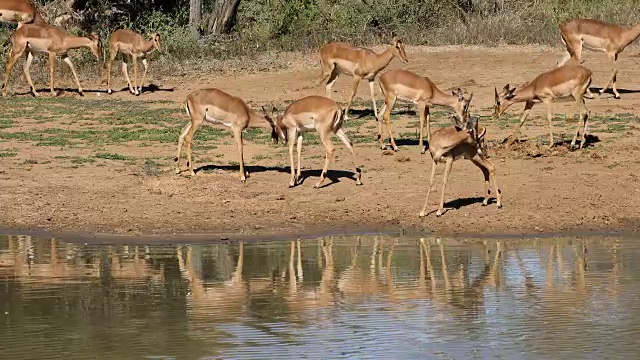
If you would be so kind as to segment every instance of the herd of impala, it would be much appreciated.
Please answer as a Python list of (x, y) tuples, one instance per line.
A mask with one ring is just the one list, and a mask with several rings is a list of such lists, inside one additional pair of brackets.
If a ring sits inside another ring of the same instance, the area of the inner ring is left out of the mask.
[[(429, 154), (433, 161), (427, 196), (420, 217), (425, 216), (426, 210), (438, 163), (445, 163), (443, 185), (437, 215), (443, 214), (445, 188), (453, 161), (462, 158), (468, 159), (482, 170), (486, 185), (486, 194), (483, 204), (487, 205), (491, 194), (489, 183), (492, 178), (498, 207), (502, 207), (501, 192), (495, 180), (495, 167), (486, 157), (484, 146), (485, 127), (478, 124), (478, 118), (470, 115), (469, 108), (473, 95), (466, 97), (460, 89), (449, 94), (442, 91), (427, 77), (402, 69), (388, 71), (379, 77), (379, 87), (384, 97), (384, 104), (378, 113), (375, 97), (375, 78), (395, 57), (407, 64), (408, 60), (402, 41), (394, 35), (391, 45), (382, 53), (344, 43), (328, 43), (319, 50), (321, 74), (318, 84), (325, 83), (326, 96), (307, 96), (289, 105), (282, 115), (275, 107), (270, 114), (262, 107), (262, 115), (253, 110), (241, 99), (216, 88), (199, 89), (189, 94), (186, 100), (186, 111), (190, 119), (179, 135), (177, 153), (175, 159), (176, 173), (180, 173), (179, 162), (183, 146), (186, 142), (187, 164), (190, 174), (194, 175), (191, 146), (194, 133), (204, 121), (229, 127), (234, 134), (240, 157), (240, 179), (244, 182), (249, 173), (244, 169), (242, 131), (249, 127), (260, 127), (265, 123), (269, 124), (274, 143), (281, 139), (289, 145), (291, 177), (288, 186), (293, 187), (299, 183), (301, 172), (300, 160), (304, 130), (316, 129), (326, 151), (325, 162), (316, 189), (324, 182), (334, 150), (330, 137), (335, 134), (352, 153), (356, 174), (356, 185), (362, 185), (361, 177), (352, 144), (342, 128), (360, 81), (364, 79), (369, 82), (374, 113), (379, 125), (378, 137), (383, 150), (385, 146), (383, 130), (384, 121), (392, 150), (398, 150), (390, 128), (390, 113), (397, 99), (414, 103), (419, 108), (420, 134), (419, 143), (422, 153), (426, 152), (423, 142), (425, 121)], [(518, 88), (513, 88), (508, 84), (499, 92), (495, 89), (494, 118), (498, 118), (512, 104), (524, 101), (525, 107), (518, 124), (506, 142), (512, 143), (535, 103), (545, 103), (549, 125), (549, 147), (554, 146), (551, 106), (554, 99), (573, 96), (581, 119), (570, 145), (573, 149), (581, 132), (580, 149), (585, 145), (588, 112), (583, 98), (594, 98), (589, 88), (592, 78), (592, 71), (581, 65), (583, 48), (605, 52), (612, 66), (611, 78), (601, 90), (600, 95), (611, 86), (616, 99), (620, 97), (616, 87), (617, 68), (616, 63), (619, 53), (640, 36), (640, 24), (629, 28), (589, 19), (572, 19), (560, 25), (561, 39), (566, 47), (566, 54), (557, 67), (540, 75)], [(47, 23), (29, 0), (0, 0), (0, 21), (17, 23), (18, 27), (10, 37), (11, 49), (5, 72), (2, 95), (5, 96), (11, 70), (19, 57), (25, 53), (24, 74), (34, 96), (38, 95), (29, 74), (29, 68), (35, 53), (49, 53), (51, 94), (54, 94), (54, 67), (56, 55), (60, 55), (72, 72), (81, 95), (83, 91), (72, 62), (68, 56), (68, 50), (84, 47), (89, 48), (99, 61), (101, 52), (99, 36), (79, 37), (71, 35), (62, 28)], [(107, 92), (111, 94), (111, 66), (118, 52), (123, 54), (122, 70), (132, 94), (140, 95), (148, 68), (147, 55), (161, 48), (160, 35), (154, 32), (147, 41), (135, 31), (119, 29), (112, 33), (109, 43), (109, 54), (102, 75), (103, 83), (106, 74)], [(352, 90), (344, 111), (331, 97), (333, 85), (341, 73), (354, 78)], [(446, 106), (453, 110), (454, 125), (430, 131), (430, 107), (434, 105)], [(144, 69), (142, 80), (138, 83), (137, 62), (140, 57)], [(127, 57), (133, 64), (133, 85), (128, 74)], [(294, 162), (294, 147), (297, 143), (297, 172)]]

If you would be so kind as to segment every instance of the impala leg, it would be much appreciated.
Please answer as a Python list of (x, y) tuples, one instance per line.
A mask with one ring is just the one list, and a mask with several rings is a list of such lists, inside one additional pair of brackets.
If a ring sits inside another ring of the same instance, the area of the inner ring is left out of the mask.
[(491, 194), (490, 191), (490, 181), (493, 180), (494, 189), (496, 196), (497, 204), (498, 208), (502, 208), (501, 199), (501, 191), (497, 184), (495, 167), (492, 162), (485, 158), (480, 154), (476, 154), (471, 160), (476, 166), (480, 168), (483, 173), (485, 181), (485, 191), (486, 189), (485, 197), (483, 201), (483, 206), (487, 206)]
[(334, 67), (328, 75), (328, 78), (327, 78), (325, 87), (326, 97), (331, 98), (332, 98), (332, 88), (336, 81), (338, 76), (338, 73), (335, 67)]
[(303, 136), (302, 132), (299, 132), (297, 139), (297, 161), (296, 182), (298, 182), (301, 178), (301, 156), (302, 146)]
[(549, 125), (549, 148), (551, 148), (554, 146), (553, 129), (552, 117), (551, 106), (551, 99), (550, 99), (545, 100), (545, 101), (547, 117)]
[(507, 141), (507, 145), (510, 145), (515, 141), (517, 133), (521, 130), (520, 129), (525, 122), (534, 103), (530, 101), (526, 101), (525, 108), (521, 116), (519, 123), (513, 131), (504, 141)]
[(354, 81), (352, 85), (352, 91), (346, 106), (343, 119), (345, 120), (349, 120), (348, 114), (352, 101), (356, 94), (358, 86), (362, 78), (358, 76), (354, 76)]
[(375, 86), (374, 80), (370, 80), (369, 83), (370, 90), (373, 106), (374, 116), (378, 117), (377, 116), (377, 106), (375, 96), (375, 91), (374, 84)]
[(573, 149), (581, 128), (582, 126), (582, 137), (580, 147), (582, 149), (586, 141), (586, 127), (588, 115), (588, 110), (586, 106), (585, 102), (583, 98), (577, 97), (576, 101), (579, 113), (579, 117), (580, 121), (577, 125), (576, 131), (571, 143), (570, 148)]
[(128, 73), (128, 66), (126, 61), (126, 57), (123, 53), (122, 71), (124, 75), (128, 85), (130, 93), (135, 94), (133, 87), (131, 83), (131, 80)]
[(26, 59), (23, 67), (23, 71), (24, 75), (26, 78), (32, 92), (34, 96), (38, 96), (39, 95), (37, 92), (29, 73), (31, 64), (34, 58), (33, 54), (31, 51), (27, 51)]
[[(107, 92), (108, 94), (112, 94), (111, 82), (112, 70), (112, 65), (117, 55), (117, 51), (112, 50), (110, 49), (109, 57), (107, 60), (106, 74), (107, 78)], [(123, 54), (123, 64), (125, 60)]]
[(192, 150), (191, 148), (193, 136), (199, 125), (198, 123), (195, 123), (191, 125), (187, 131), (187, 134), (185, 138), (187, 154), (187, 165), (189, 172), (191, 176), (195, 176), (195, 172), (193, 167), (192, 154)]
[(9, 59), (6, 65), (4, 81), (2, 89), (2, 97), (6, 96), (6, 92), (11, 72), (18, 58), (22, 55), (26, 48), (26, 43), (20, 47), (16, 46), (12, 47), (9, 53)]
[(423, 142), (425, 121), (427, 121), (427, 140), (429, 143), (430, 137), (430, 127), (428, 119), (429, 113), (429, 109), (426, 103), (418, 103), (418, 107), (420, 123), (420, 127), (419, 131), (420, 135), (419, 140), (419, 147), (421, 150), (421, 154), (425, 153), (426, 149)]
[(144, 68), (142, 77), (141, 81), (139, 85), (139, 91), (140, 95), (142, 93), (144, 84), (148, 69), (148, 60), (145, 58), (142, 59), (143, 68)]
[(333, 159), (334, 147), (331, 141), (330, 135), (330, 131), (326, 131), (323, 129), (319, 129), (320, 138), (325, 147), (326, 151), (326, 156), (324, 166), (319, 180), (313, 188), (318, 188), (322, 185), (326, 178), (326, 174), (328, 170), (328, 166)]
[(435, 177), (437, 163), (436, 161), (432, 161), (432, 166), (428, 189), (426, 198), (424, 204), (424, 205), (419, 215), (420, 217), (424, 217), (426, 215), (426, 211), (430, 194)]
[(383, 117), (379, 122), (379, 132), (378, 139), (381, 145), (381, 149), (384, 150), (385, 148), (384, 142), (383, 127), (383, 121), (385, 122), (389, 121), (390, 117), (391, 110), (393, 107), (396, 101), (397, 97), (392, 97), (394, 98), (385, 99), (384, 112)]
[(391, 145), (394, 151), (398, 152), (398, 148), (393, 137), (390, 124), (390, 109), (388, 112), (388, 116), (385, 116), (385, 122), (387, 130), (390, 140)]
[(452, 165), (454, 160), (453, 157), (448, 157), (446, 160), (442, 186), (442, 190), (439, 208), (436, 214), (438, 216), (442, 216), (444, 213), (444, 204), (445, 192), (446, 186)]
[(351, 153), (354, 165), (356, 172), (356, 185), (362, 185), (361, 178), (361, 170), (358, 166), (358, 165), (354, 149), (352, 143), (348, 138), (342, 129), (338, 129), (336, 132), (337, 137), (339, 138), (348, 149)]
[(621, 97), (616, 88), (617, 73), (618, 71), (616, 61), (617, 63), (618, 54), (612, 53), (607, 53), (607, 56), (612, 68), (612, 72), (611, 77), (604, 87), (599, 91), (601, 95), (607, 90), (609, 86), (612, 86), (613, 93), (615, 98), (618, 99)]
[(71, 60), (68, 56), (64, 55), (66, 56), (62, 60), (68, 65), (71, 70), (74, 77), (74, 79), (78, 87), (78, 91), (80, 95), (83, 95), (83, 90), (73, 64)]
[(182, 130), (179, 136), (178, 142), (177, 153), (177, 154), (174, 160), (175, 162), (175, 168), (176, 174), (180, 174), (179, 161), (181, 156), (183, 144), (186, 136), (190, 129), (192, 125), (191, 119)]
[(134, 94), (136, 95), (140, 95), (140, 93), (138, 90), (138, 74), (137, 57), (136, 55), (132, 55), (133, 75), (134, 76), (133, 80)]
[(245, 172), (244, 166), (243, 149), (243, 140), (242, 133), (243, 129), (238, 127), (237, 128), (233, 128), (234, 136), (238, 148), (239, 154), (239, 165), (240, 179), (243, 184), (246, 180), (246, 176), (249, 174)]
[(295, 174), (294, 155), (293, 154), (294, 150), (295, 142), (297, 138), (297, 130), (294, 128), (289, 128), (287, 137), (289, 142), (290, 167), (291, 177), (290, 176), (289, 188), (295, 187), (297, 183), (296, 179)]
[[(52, 96), (56, 96), (54, 84), (55, 70), (55, 60), (56, 54), (52, 52), (50, 52), (48, 57), (50, 73), (50, 94)], [(31, 90), (35, 92), (35, 88)], [(25, 75), (26, 77), (26, 72)]]

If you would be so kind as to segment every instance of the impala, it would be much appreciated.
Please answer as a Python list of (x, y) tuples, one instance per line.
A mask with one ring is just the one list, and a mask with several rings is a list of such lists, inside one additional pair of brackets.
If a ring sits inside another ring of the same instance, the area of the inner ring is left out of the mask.
[(18, 29), (24, 24), (32, 23), (35, 24), (44, 24), (46, 23), (35, 6), (29, 0), (0, 0), (0, 21), (3, 22), (17, 23)]
[[(380, 88), (385, 100), (384, 104), (377, 118), (383, 117), (386, 124), (390, 142), (395, 152), (398, 151), (390, 127), (390, 113), (397, 99), (408, 101), (413, 103), (418, 106), (420, 120), (420, 131), (419, 146), (423, 154), (425, 151), (423, 140), (424, 124), (426, 119), (427, 138), (429, 142), (430, 130), (430, 114), (429, 107), (433, 105), (447, 106), (453, 109), (460, 119), (464, 119), (473, 94), (467, 99), (464, 98), (461, 88), (449, 95), (440, 90), (428, 77), (420, 76), (412, 72), (405, 70), (392, 70), (380, 76), (379, 82)], [(385, 149), (382, 130), (382, 121), (379, 121), (379, 132), (378, 136), (382, 149)]]
[(249, 173), (244, 170), (242, 130), (251, 127), (261, 127), (263, 122), (270, 123), (272, 131), (272, 137), (276, 138), (274, 123), (269, 116), (261, 116), (247, 106), (245, 102), (241, 99), (214, 88), (207, 88), (191, 92), (186, 99), (186, 112), (190, 119), (189, 123), (184, 127), (179, 136), (177, 154), (175, 159), (176, 173), (180, 173), (179, 163), (183, 144), (186, 140), (187, 164), (191, 176), (195, 176), (192, 159), (191, 145), (194, 134), (200, 125), (205, 121), (214, 124), (221, 124), (232, 129), (238, 149), (240, 158), (240, 179), (244, 183)]
[(591, 19), (571, 19), (560, 25), (561, 35), (561, 40), (565, 44), (567, 52), (562, 60), (559, 62), (558, 67), (563, 66), (569, 59), (573, 59), (578, 64), (582, 64), (582, 50), (585, 48), (594, 51), (601, 51), (605, 53), (612, 67), (612, 73), (610, 78), (606, 85), (598, 93), (603, 94), (611, 85), (615, 98), (619, 99), (620, 95), (616, 88), (617, 68), (616, 63), (618, 56), (626, 47), (640, 36), (640, 24), (628, 28)]
[[(342, 129), (343, 121), (342, 111), (339, 105), (331, 99), (320, 96), (308, 96), (289, 105), (283, 115), (277, 115), (277, 109), (273, 109), (276, 119), (275, 123), (277, 133), (284, 142), (288, 142), (289, 146), (291, 177), (288, 187), (294, 187), (299, 183), (301, 175), (301, 161), (302, 141), (304, 132), (309, 129), (316, 129), (326, 151), (325, 163), (319, 180), (313, 188), (319, 188), (325, 180), (329, 164), (333, 159), (334, 147), (331, 141), (331, 133), (336, 134), (352, 154), (353, 161), (356, 168), (356, 185), (361, 185), (361, 170), (358, 166), (352, 144)], [(295, 172), (293, 149), (297, 141), (298, 167)]]
[(26, 52), (26, 58), (23, 71), (29, 85), (34, 96), (39, 96), (29, 74), (29, 69), (34, 57), (34, 53), (48, 53), (49, 57), (50, 77), (50, 86), (51, 94), (55, 96), (54, 85), (54, 72), (56, 55), (60, 54), (64, 62), (68, 65), (72, 72), (80, 94), (83, 95), (83, 90), (72, 62), (68, 54), (69, 50), (85, 47), (89, 48), (99, 62), (100, 54), (99, 39), (97, 35), (92, 33), (90, 37), (84, 37), (72, 36), (60, 27), (47, 24), (25, 24), (15, 31), (10, 37), (11, 47), (9, 58), (5, 70), (5, 79), (2, 91), (2, 96), (6, 96), (6, 91), (11, 71), (17, 60), (22, 54)]
[(497, 184), (495, 173), (495, 168), (492, 162), (488, 160), (482, 147), (483, 140), (486, 132), (486, 128), (479, 125), (478, 121), (467, 114), (463, 128), (452, 126), (438, 129), (431, 134), (431, 139), (429, 143), (429, 151), (433, 160), (428, 190), (424, 205), (419, 215), (421, 217), (425, 216), (431, 190), (435, 176), (436, 168), (438, 163), (445, 163), (442, 189), (440, 202), (436, 215), (439, 216), (443, 215), (445, 190), (448, 179), (453, 162), (461, 158), (469, 159), (474, 164), (480, 168), (484, 176), (486, 188), (486, 194), (483, 202), (483, 206), (488, 205), (490, 194), (490, 179), (493, 179), (493, 183), (496, 195), (498, 209), (502, 207), (501, 200), (502, 193)]
[[(549, 147), (554, 146), (551, 106), (552, 101), (558, 98), (571, 96), (575, 99), (582, 125), (582, 140), (580, 145), (582, 149), (586, 140), (587, 109), (584, 100), (585, 94), (591, 82), (592, 76), (592, 71), (580, 65), (569, 64), (541, 74), (532, 81), (518, 88), (511, 88), (508, 83), (499, 94), (494, 87), (495, 101), (494, 118), (498, 118), (510, 105), (520, 102), (525, 102), (525, 108), (518, 124), (511, 135), (506, 140), (508, 145), (515, 141), (515, 136), (522, 126), (535, 103), (542, 102), (546, 105), (549, 125)], [(570, 147), (573, 148), (580, 130), (579, 123)]]
[(347, 43), (337, 42), (325, 44), (320, 50), (321, 75), (318, 84), (325, 83), (327, 97), (331, 98), (332, 87), (340, 74), (351, 75), (354, 79), (352, 90), (344, 114), (344, 119), (348, 120), (348, 114), (350, 106), (355, 95), (360, 81), (364, 79), (368, 81), (375, 115), (377, 114), (377, 110), (374, 87), (374, 81), (377, 74), (387, 66), (395, 56), (405, 63), (408, 63), (403, 43), (397, 38), (395, 34), (392, 34), (393, 38), (392, 43), (385, 52), (378, 54), (369, 49), (359, 47), (355, 47)]
[[(111, 83), (111, 70), (112, 64), (119, 52), (123, 53), (122, 71), (128, 84), (129, 90), (133, 95), (141, 95), (148, 68), (148, 63), (147, 56), (155, 50), (161, 51), (161, 36), (157, 33), (151, 34), (150, 39), (146, 40), (139, 34), (131, 30), (119, 29), (112, 33), (109, 43), (109, 55), (106, 65), (107, 89), (108, 94), (112, 94)], [(133, 87), (128, 73), (127, 56), (132, 59), (134, 77)], [(141, 81), (138, 84), (137, 59), (141, 58), (144, 69)]]

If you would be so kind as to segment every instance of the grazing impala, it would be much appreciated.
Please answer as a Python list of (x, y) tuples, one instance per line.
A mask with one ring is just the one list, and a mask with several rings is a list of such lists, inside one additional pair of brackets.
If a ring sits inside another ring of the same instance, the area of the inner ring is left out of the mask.
[[(122, 71), (128, 84), (130, 92), (135, 95), (141, 95), (148, 68), (148, 63), (147, 56), (155, 50), (161, 51), (161, 36), (157, 33), (151, 34), (150, 39), (146, 40), (139, 34), (131, 30), (119, 29), (112, 33), (109, 43), (109, 56), (106, 63), (107, 90), (108, 94), (112, 94), (111, 83), (111, 68), (114, 60), (119, 52), (123, 53)], [(127, 56), (132, 59), (134, 79), (133, 87), (128, 73)], [(137, 60), (140, 56), (144, 69), (141, 81), (142, 82), (138, 83)], [(104, 81), (104, 73), (103, 75), (103, 83)]]
[[(517, 134), (535, 103), (542, 102), (546, 104), (549, 127), (549, 147), (554, 146), (551, 106), (552, 101), (558, 98), (572, 96), (576, 102), (582, 124), (582, 140), (580, 145), (582, 149), (586, 140), (586, 125), (588, 112), (584, 100), (585, 93), (590, 85), (592, 77), (592, 71), (580, 65), (569, 64), (541, 74), (532, 81), (518, 88), (510, 88), (508, 83), (499, 94), (494, 87), (495, 97), (495, 103), (494, 118), (498, 118), (510, 105), (520, 102), (525, 102), (525, 108), (518, 124), (511, 135), (506, 140), (508, 145), (513, 143)], [(579, 123), (570, 147), (573, 148), (580, 130)]]
[(329, 43), (323, 46), (320, 50), (321, 75), (319, 83), (325, 83), (327, 97), (331, 98), (332, 87), (340, 74), (350, 75), (354, 77), (352, 91), (347, 104), (344, 115), (344, 119), (348, 121), (348, 112), (353, 99), (357, 91), (358, 85), (362, 79), (368, 80), (369, 84), (374, 111), (374, 115), (377, 115), (377, 111), (374, 88), (374, 81), (377, 74), (387, 66), (394, 57), (398, 57), (401, 61), (408, 63), (403, 43), (392, 33), (393, 38), (392, 43), (385, 52), (378, 54), (369, 49), (359, 47), (355, 47), (349, 44), (340, 42)]
[(18, 29), (24, 24), (32, 23), (35, 24), (44, 24), (46, 23), (35, 6), (29, 0), (0, 0), (0, 21), (3, 22), (17, 23)]
[(11, 71), (17, 60), (23, 53), (27, 54), (23, 70), (28, 83), (34, 96), (39, 96), (29, 74), (29, 69), (34, 57), (34, 53), (40, 52), (49, 54), (50, 79), (50, 86), (51, 94), (55, 96), (54, 85), (54, 72), (56, 55), (60, 54), (64, 62), (68, 65), (72, 72), (80, 94), (83, 95), (83, 91), (73, 64), (68, 54), (69, 50), (85, 47), (89, 48), (99, 62), (100, 56), (99, 39), (97, 35), (93, 34), (89, 37), (84, 37), (72, 36), (60, 27), (47, 24), (25, 24), (18, 29), (12, 34), (10, 39), (12, 45), (9, 58), (5, 71), (5, 78), (2, 91), (2, 96), (6, 96), (6, 91)]
[(429, 198), (435, 175), (436, 168), (438, 163), (445, 163), (445, 167), (443, 181), (440, 203), (436, 215), (439, 216), (443, 215), (445, 190), (448, 179), (453, 162), (461, 158), (468, 159), (482, 170), (485, 179), (486, 189), (486, 193), (483, 203), (484, 206), (488, 205), (490, 194), (490, 180), (492, 177), (497, 200), (498, 209), (502, 207), (501, 200), (502, 193), (498, 187), (495, 175), (495, 168), (492, 162), (486, 158), (482, 146), (486, 128), (478, 124), (478, 121), (467, 114), (463, 129), (453, 126), (438, 129), (431, 134), (431, 139), (429, 143), (429, 149), (432, 159), (432, 169), (430, 177), (428, 190), (424, 205), (420, 213), (420, 217), (425, 217)]
[[(379, 82), (380, 88), (385, 100), (384, 104), (377, 118), (383, 117), (386, 124), (390, 142), (395, 152), (398, 150), (392, 135), (390, 125), (390, 113), (397, 99), (408, 101), (412, 102), (418, 106), (420, 121), (420, 133), (419, 146), (423, 154), (425, 150), (423, 143), (423, 135), (425, 119), (426, 118), (427, 138), (429, 142), (430, 130), (430, 116), (429, 107), (433, 105), (447, 106), (453, 109), (459, 118), (464, 119), (473, 94), (468, 99), (464, 99), (461, 88), (449, 95), (443, 92), (427, 77), (420, 76), (407, 70), (392, 70), (380, 76)], [(385, 146), (383, 140), (382, 121), (379, 121), (379, 133), (378, 138), (383, 149)]]
[(618, 56), (626, 47), (640, 36), (640, 24), (628, 28), (591, 19), (573, 19), (567, 21), (560, 26), (561, 34), (561, 40), (565, 44), (567, 52), (562, 60), (559, 62), (558, 67), (562, 66), (572, 58), (578, 64), (582, 64), (582, 50), (585, 48), (594, 51), (601, 51), (605, 53), (612, 67), (612, 73), (608, 82), (598, 93), (603, 94), (610, 85), (612, 88), (615, 98), (619, 99), (620, 95), (616, 88), (617, 68), (616, 63)]
[(245, 183), (248, 174), (244, 168), (242, 131), (249, 127), (262, 127), (261, 123), (266, 122), (271, 125), (272, 137), (276, 139), (274, 123), (268, 116), (261, 116), (247, 106), (245, 102), (241, 99), (214, 88), (195, 90), (186, 97), (186, 112), (190, 119), (189, 123), (184, 127), (179, 136), (177, 154), (175, 159), (176, 173), (180, 174), (179, 162), (183, 144), (186, 139), (187, 165), (191, 176), (195, 175), (192, 158), (191, 145), (194, 134), (200, 125), (205, 121), (214, 124), (221, 124), (230, 128), (233, 132), (240, 156), (240, 180)]
[[(316, 129), (326, 150), (326, 156), (324, 166), (319, 180), (313, 188), (319, 188), (325, 180), (329, 164), (333, 159), (334, 147), (331, 141), (331, 133), (335, 133), (350, 151), (356, 168), (356, 185), (361, 185), (361, 170), (358, 166), (352, 144), (342, 129), (343, 121), (342, 110), (336, 102), (328, 98), (320, 96), (308, 96), (289, 105), (283, 115), (277, 115), (276, 124), (276, 130), (282, 140), (289, 143), (289, 149), (291, 169), (291, 175), (289, 187), (297, 186), (301, 176), (301, 156), (303, 133), (308, 129)], [(298, 167), (296, 173), (293, 155), (293, 148), (297, 141)], [(273, 108), (275, 114), (277, 109)]]

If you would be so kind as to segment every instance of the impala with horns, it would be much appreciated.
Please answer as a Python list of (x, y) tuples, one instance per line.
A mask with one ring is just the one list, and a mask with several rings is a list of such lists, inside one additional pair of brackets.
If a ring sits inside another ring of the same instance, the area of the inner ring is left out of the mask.
[[(122, 71), (127, 82), (130, 92), (135, 95), (141, 95), (145, 79), (148, 69), (148, 62), (147, 58), (154, 50), (161, 51), (161, 35), (157, 33), (151, 33), (149, 40), (145, 40), (142, 36), (134, 31), (126, 29), (119, 29), (112, 33), (109, 43), (109, 56), (106, 62), (106, 69), (103, 69), (106, 73), (107, 90), (108, 94), (112, 94), (111, 81), (111, 70), (112, 64), (119, 52), (123, 54)], [(140, 57), (144, 68), (141, 81), (138, 84), (138, 70), (137, 61)], [(133, 86), (128, 71), (127, 58), (131, 58), (133, 69)], [(104, 84), (104, 73), (102, 81)]]
[[(294, 187), (299, 183), (301, 176), (301, 161), (302, 141), (304, 132), (309, 129), (316, 129), (325, 148), (326, 154), (325, 162), (320, 177), (314, 188), (319, 188), (325, 180), (329, 164), (333, 159), (334, 147), (331, 141), (331, 133), (335, 134), (341, 140), (351, 153), (356, 172), (356, 185), (362, 185), (361, 178), (361, 171), (358, 166), (352, 144), (342, 129), (343, 121), (343, 115), (340, 107), (334, 100), (321, 96), (309, 96), (298, 100), (288, 106), (283, 115), (278, 115), (275, 107), (274, 112), (277, 133), (284, 142), (288, 142), (291, 168), (291, 175), (289, 187)], [(293, 149), (297, 141), (298, 167), (295, 172)], [(273, 139), (277, 141), (277, 135)]]
[(408, 61), (402, 41), (397, 38), (395, 34), (392, 34), (392, 43), (384, 52), (379, 54), (367, 48), (355, 47), (347, 43), (339, 42), (329, 43), (323, 46), (320, 50), (321, 75), (318, 84), (325, 83), (327, 97), (331, 98), (332, 87), (340, 74), (351, 75), (354, 79), (352, 89), (344, 114), (344, 119), (348, 121), (348, 112), (361, 80), (367, 80), (369, 84), (374, 111), (374, 115), (377, 114), (374, 86), (375, 76), (389, 64), (395, 56), (405, 63), (408, 63)]
[(562, 60), (559, 62), (558, 67), (565, 65), (571, 58), (578, 64), (582, 63), (582, 52), (583, 48), (594, 51), (600, 51), (605, 53), (611, 65), (612, 69), (611, 77), (606, 84), (598, 93), (603, 94), (611, 85), (615, 98), (619, 99), (620, 95), (617, 90), (616, 85), (616, 81), (618, 72), (616, 63), (619, 55), (625, 48), (640, 36), (640, 23), (628, 28), (591, 19), (571, 19), (560, 25), (561, 35), (561, 39), (566, 47), (567, 52)]
[(9, 57), (5, 71), (5, 79), (2, 91), (2, 96), (6, 96), (6, 92), (11, 71), (17, 60), (23, 53), (26, 53), (26, 58), (23, 69), (24, 74), (34, 96), (39, 96), (29, 74), (29, 69), (34, 57), (34, 53), (48, 53), (49, 56), (50, 84), (51, 95), (55, 95), (54, 84), (54, 72), (56, 55), (61, 55), (64, 62), (68, 65), (71, 70), (78, 88), (79, 95), (83, 95), (83, 90), (72, 62), (68, 54), (69, 50), (85, 47), (89, 48), (95, 56), (98, 61), (100, 61), (100, 45), (98, 35), (92, 34), (88, 37), (73, 36), (60, 27), (47, 24), (25, 24), (15, 31), (11, 36), (11, 48)]
[(442, 188), (440, 203), (436, 215), (439, 216), (443, 215), (445, 190), (453, 162), (461, 158), (467, 159), (482, 170), (485, 180), (486, 194), (483, 202), (483, 206), (488, 205), (489, 199), (491, 194), (490, 189), (490, 180), (493, 180), (494, 189), (496, 193), (497, 207), (501, 209), (502, 205), (501, 200), (502, 194), (497, 184), (494, 165), (486, 156), (483, 145), (486, 128), (478, 124), (478, 119), (467, 114), (464, 122), (456, 118), (456, 122), (464, 123), (464, 127), (451, 126), (438, 129), (431, 134), (429, 145), (429, 149), (432, 159), (432, 167), (427, 194), (424, 205), (420, 213), (420, 217), (425, 217), (429, 198), (435, 176), (436, 168), (438, 163), (445, 163), (445, 167)]
[[(423, 143), (424, 124), (426, 119), (427, 138), (429, 142), (430, 130), (430, 113), (429, 108), (433, 105), (448, 106), (462, 119), (466, 118), (466, 114), (473, 95), (472, 93), (466, 100), (463, 96), (461, 89), (459, 88), (450, 95), (442, 91), (427, 77), (420, 76), (412, 72), (405, 70), (392, 70), (380, 76), (379, 83), (381, 91), (384, 97), (384, 104), (380, 111), (376, 116), (378, 119), (382, 116), (386, 125), (391, 145), (395, 151), (398, 151), (390, 127), (390, 113), (397, 99), (412, 102), (418, 106), (420, 121), (420, 131), (419, 146), (423, 154), (425, 150)], [(379, 121), (379, 132), (378, 137), (383, 150), (385, 147), (383, 139), (382, 121)]]
[(525, 107), (518, 124), (510, 136), (504, 140), (509, 145), (515, 141), (515, 137), (526, 120), (530, 111), (535, 104), (541, 102), (546, 105), (549, 128), (549, 148), (554, 146), (551, 106), (552, 101), (558, 98), (571, 96), (575, 99), (582, 127), (579, 123), (571, 143), (572, 149), (582, 128), (582, 137), (580, 148), (584, 146), (586, 139), (586, 126), (588, 114), (584, 99), (587, 90), (591, 82), (592, 76), (592, 71), (580, 65), (569, 64), (544, 73), (540, 75), (530, 82), (523, 85), (518, 88), (511, 88), (508, 83), (499, 94), (494, 87), (495, 100), (494, 118), (499, 118), (504, 111), (512, 104), (525, 101)]
[(24, 24), (32, 23), (35, 24), (46, 24), (45, 20), (41, 17), (40, 13), (36, 7), (28, 0), (0, 0), (0, 22), (17, 23), (18, 29)]
[(265, 114), (264, 116), (259, 115), (254, 111), (241, 99), (214, 88), (207, 88), (194, 91), (187, 96), (186, 103), (186, 112), (190, 119), (189, 123), (183, 128), (179, 136), (177, 154), (175, 159), (176, 173), (180, 174), (179, 162), (183, 144), (186, 140), (187, 164), (191, 176), (195, 175), (192, 159), (191, 145), (194, 134), (200, 125), (205, 121), (214, 124), (220, 124), (230, 128), (233, 132), (239, 153), (239, 168), (241, 181), (245, 182), (249, 174), (244, 168), (242, 131), (247, 128), (253, 128), (264, 127), (263, 123), (267, 123), (271, 126), (272, 138), (277, 138), (274, 123), (270, 117)]

